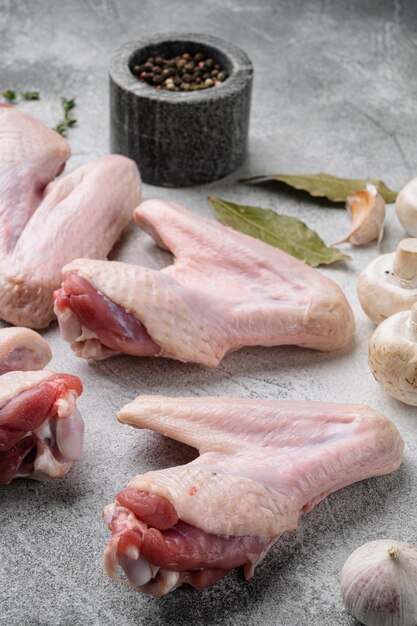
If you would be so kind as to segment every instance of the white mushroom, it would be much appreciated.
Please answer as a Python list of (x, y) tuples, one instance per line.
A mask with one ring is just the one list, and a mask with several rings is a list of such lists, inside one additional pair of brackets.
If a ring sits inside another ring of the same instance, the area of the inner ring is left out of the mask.
[(410, 238), (400, 241), (396, 252), (382, 255), (373, 260), (363, 271), (359, 277), (358, 290), (358, 295), (362, 308), (374, 323), (378, 324), (397, 312), (410, 310), (417, 300), (417, 238)]
[(399, 193), (396, 200), (396, 210), (398, 218), (402, 225), (408, 233), (415, 237), (417, 236), (417, 178), (412, 179)]
[(370, 339), (369, 348), (369, 364), (375, 378), (390, 395), (407, 404), (417, 406), (417, 303), (411, 310), (397, 313), (380, 324)]

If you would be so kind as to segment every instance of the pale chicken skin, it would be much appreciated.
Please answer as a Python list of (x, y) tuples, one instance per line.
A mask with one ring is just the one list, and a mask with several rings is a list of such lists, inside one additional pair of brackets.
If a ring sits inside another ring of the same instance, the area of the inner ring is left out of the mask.
[(52, 358), (51, 350), (48, 344), (39, 334), (32, 330), (25, 328), (12, 327), (0, 329), (0, 375), (11, 371), (22, 370), (39, 370), (44, 368)]
[[(104, 511), (105, 522), (113, 534), (104, 556), (105, 571), (109, 576), (145, 593), (160, 597), (186, 582), (200, 590), (212, 585), (235, 567), (243, 566), (246, 579), (251, 577), (255, 567), (283, 532), (295, 530), (300, 518), (330, 493), (361, 480), (395, 471), (402, 461), (403, 440), (392, 422), (365, 405), (357, 405), (232, 398), (173, 398), (144, 395), (125, 406), (118, 414), (119, 421), (137, 428), (147, 428), (197, 448), (201, 456), (186, 465), (146, 473), (133, 479)], [(124, 570), (128, 580), (118, 578), (118, 567)]]
[(118, 262), (103, 262), (80, 258), (65, 266), (62, 289), (55, 294), (55, 309), (63, 336), (78, 356), (89, 359), (100, 359), (120, 353), (142, 356), (160, 356), (212, 366), (216, 366), (227, 352), (246, 345), (271, 346), (289, 344), (326, 351), (339, 350), (349, 345), (355, 330), (353, 313), (341, 289), (333, 282), (305, 264), (281, 251), (260, 241), (235, 231), (215, 221), (203, 218), (176, 204), (157, 200), (144, 201), (135, 211), (134, 217), (138, 225), (152, 236), (157, 244), (171, 251), (176, 259), (174, 264), (160, 271)]
[(17, 477), (28, 477), (39, 480), (62, 477), (69, 471), (81, 454), (83, 442), (84, 422), (76, 407), (76, 400), (82, 392), (82, 385), (79, 377), (42, 370), (40, 371), (19, 371), (6, 373), (0, 376), (0, 484), (7, 484)]
[(39, 121), (9, 105), (0, 105), (0, 260), (12, 252), (17, 241), (30, 218), (41, 202), (47, 185), (61, 173), (70, 154), (69, 144), (58, 134), (46, 127)]
[[(105, 258), (131, 219), (132, 210), (141, 200), (141, 183), (137, 166), (133, 161), (122, 156), (110, 155), (91, 161), (65, 177), (50, 183), (44, 191), (40, 204), (19, 231), (14, 231), (13, 245), (0, 263), (0, 317), (13, 324), (37, 328), (47, 327), (53, 318), (53, 292), (60, 284), (62, 267), (76, 257), (83, 256), (99, 259)], [(24, 194), (19, 186), (19, 194)]]

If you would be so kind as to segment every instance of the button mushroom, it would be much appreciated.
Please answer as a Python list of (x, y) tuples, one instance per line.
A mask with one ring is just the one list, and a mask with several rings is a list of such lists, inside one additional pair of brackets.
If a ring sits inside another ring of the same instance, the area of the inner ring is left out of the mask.
[(396, 200), (396, 210), (398, 218), (402, 225), (408, 233), (417, 238), (417, 178), (412, 179), (399, 193)]
[(413, 304), (411, 311), (403, 311), (391, 316), (379, 325), (372, 336), (369, 345), (369, 364), (376, 380), (390, 395), (407, 404), (417, 406), (417, 304)]
[(379, 324), (385, 319), (398, 312), (410, 310), (417, 300), (417, 238), (409, 238), (401, 241), (398, 246), (396, 252), (382, 255), (373, 260), (364, 270), (359, 277), (358, 290), (358, 295), (362, 308), (374, 323)]

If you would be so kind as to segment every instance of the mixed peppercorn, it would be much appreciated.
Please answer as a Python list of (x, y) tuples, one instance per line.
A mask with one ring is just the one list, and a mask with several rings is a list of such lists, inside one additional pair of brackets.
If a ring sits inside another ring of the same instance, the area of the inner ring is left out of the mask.
[(202, 52), (198, 52), (193, 55), (187, 53), (168, 59), (161, 56), (151, 56), (141, 65), (135, 65), (133, 68), (133, 73), (139, 80), (147, 83), (153, 86), (157, 89), (165, 89), (171, 91), (190, 91), (204, 89), (219, 85), (227, 78), (226, 72), (211, 58), (207, 58)]

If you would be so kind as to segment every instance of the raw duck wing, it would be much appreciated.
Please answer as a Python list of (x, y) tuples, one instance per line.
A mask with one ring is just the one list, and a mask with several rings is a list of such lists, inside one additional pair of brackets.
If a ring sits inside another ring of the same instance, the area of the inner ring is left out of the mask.
[(11, 371), (22, 370), (40, 370), (44, 368), (52, 358), (52, 354), (49, 345), (39, 334), (32, 330), (25, 328), (4, 328), (0, 330), (0, 375)]
[(197, 216), (179, 205), (162, 201), (151, 200), (143, 203), (135, 210), (135, 220), (141, 228), (151, 234), (157, 244), (171, 250), (175, 257), (175, 264), (159, 271), (118, 262), (106, 263), (79, 258), (64, 268), (63, 288), (56, 294), (55, 310), (63, 333), (77, 355), (85, 358), (98, 359), (122, 352), (139, 356), (161, 356), (213, 366), (217, 365), (227, 352), (246, 345), (268, 346), (290, 344), (326, 351), (342, 349), (351, 341), (355, 328), (352, 311), (340, 288), (332, 281), (298, 260), (275, 248), (214, 221)]
[(245, 577), (250, 578), (255, 567), (283, 532), (296, 529), (299, 518), (329, 494), (345, 486), (370, 477), (386, 474), (397, 469), (402, 459), (403, 443), (394, 423), (365, 405), (331, 404), (314, 402), (262, 401), (237, 398), (171, 398), (150, 396), (138, 398), (118, 412), (118, 419), (137, 428), (147, 428), (197, 448), (201, 455), (189, 464), (148, 473), (135, 477), (104, 511), (105, 522), (113, 533), (104, 558), (106, 573), (116, 580), (119, 565), (126, 572), (128, 585), (143, 592), (161, 596), (186, 582), (199, 589), (212, 585), (235, 567), (244, 565)]
[(17, 241), (27, 222), (42, 200), (46, 186), (62, 171), (70, 154), (70, 149), (66, 141), (57, 133), (44, 126), (41, 122), (9, 105), (0, 105), (0, 259), (12, 252)]
[(51, 184), (42, 202), (24, 228), (1, 278), (0, 316), (10, 323), (37, 328), (48, 326), (53, 317), (53, 292), (60, 284), (62, 267), (76, 257), (83, 256), (101, 259), (105, 258), (130, 220), (133, 209), (141, 200), (141, 183), (136, 163), (122, 156), (112, 155), (93, 160), (69, 175)]
[(0, 376), (0, 484), (8, 484), (16, 477), (29, 477), (39, 480), (62, 477), (71, 469), (81, 452), (83, 440), (84, 423), (76, 407), (76, 399), (82, 392), (82, 385), (79, 378), (65, 374), (57, 374), (45, 370), (29, 372), (11, 372)]

